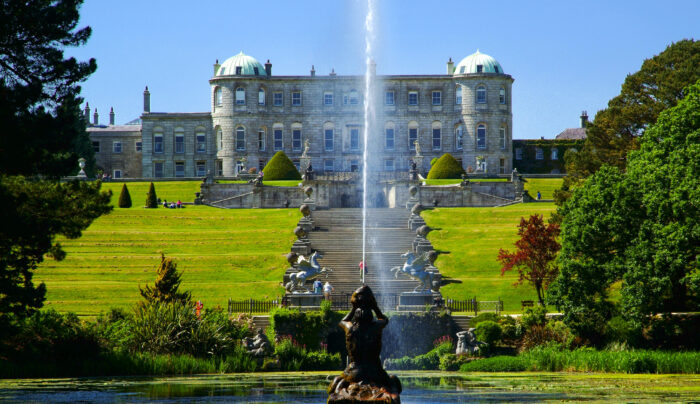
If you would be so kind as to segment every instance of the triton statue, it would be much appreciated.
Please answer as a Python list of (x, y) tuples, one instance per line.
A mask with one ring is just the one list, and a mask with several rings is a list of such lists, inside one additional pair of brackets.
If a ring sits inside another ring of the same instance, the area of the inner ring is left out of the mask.
[(421, 282), (413, 291), (418, 293), (418, 289), (422, 287), (421, 292), (430, 292), (433, 288), (433, 273), (425, 270), (427, 266), (432, 265), (437, 258), (439, 254), (446, 254), (450, 252), (436, 251), (432, 250), (424, 253), (416, 257), (414, 252), (406, 252), (400, 256), (406, 260), (403, 266), (397, 266), (390, 269), (390, 272), (394, 272), (396, 279), (401, 272), (414, 280)]
[(290, 281), (285, 285), (285, 289), (290, 293), (297, 292), (298, 289), (303, 289), (307, 292), (310, 292), (304, 285), (305, 281), (313, 279), (322, 275), (328, 276), (329, 273), (333, 272), (332, 269), (320, 266), (317, 261), (318, 258), (323, 258), (323, 256), (316, 251), (308, 259), (302, 255), (298, 256), (297, 264), (300, 271), (295, 273), (290, 274)]

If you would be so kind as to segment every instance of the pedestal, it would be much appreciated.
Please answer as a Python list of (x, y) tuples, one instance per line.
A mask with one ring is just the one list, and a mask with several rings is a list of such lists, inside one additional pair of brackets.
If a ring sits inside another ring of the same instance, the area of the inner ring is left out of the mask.
[(302, 255), (309, 255), (311, 251), (310, 242), (308, 241), (300, 240), (296, 240), (293, 244), (291, 251), (297, 254)]
[(399, 295), (399, 311), (424, 311), (426, 305), (433, 305), (436, 298), (441, 297), (441, 293), (427, 292), (404, 292)]
[(309, 293), (287, 293), (286, 298), (290, 307), (307, 308), (314, 308), (319, 307), (324, 297), (323, 294)]
[(303, 218), (299, 220), (298, 225), (300, 227), (308, 234), (309, 233), (313, 230), (314, 226), (314, 224), (313, 219), (312, 221), (310, 217), (303, 217)]
[(313, 211), (315, 210), (315, 202), (314, 200), (310, 198), (306, 198), (302, 203), (308, 205), (310, 210)]
[(422, 217), (418, 215), (413, 215), (413, 214), (409, 217), (408, 222), (408, 228), (413, 231), (414, 231), (419, 227), (425, 225), (426, 223)]

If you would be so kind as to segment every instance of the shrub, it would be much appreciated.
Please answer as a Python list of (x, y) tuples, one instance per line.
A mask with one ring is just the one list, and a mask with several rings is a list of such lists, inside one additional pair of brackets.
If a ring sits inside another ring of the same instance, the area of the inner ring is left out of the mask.
[(484, 321), (479, 323), (476, 327), (474, 332), (477, 340), (488, 344), (490, 347), (501, 338), (502, 332), (501, 328), (499, 324), (493, 321)]
[(436, 157), (432, 159), (431, 159), (430, 163), (431, 167), (440, 159)]
[(325, 352), (315, 351), (307, 352), (307, 353), (303, 360), (301, 370), (309, 371), (332, 370), (342, 370), (342, 361), (339, 353), (331, 354)]
[(396, 359), (387, 359), (384, 364), (387, 369), (400, 370), (438, 370), (440, 366), (441, 357), (452, 353), (453, 347), (451, 339), (445, 339), (437, 344), (435, 348), (425, 354), (417, 356), (413, 358), (406, 356)]
[(487, 321), (499, 322), (499, 321), (501, 317), (497, 314), (489, 312), (485, 312), (478, 315), (471, 319), (470, 324), (471, 327), (476, 327), (480, 322)]
[(278, 180), (300, 180), (301, 176), (291, 160), (286, 155), (283, 151), (278, 151), (270, 160), (264, 168), (263, 171), (265, 181)]
[(171, 259), (167, 259), (161, 253), (161, 262), (157, 270), (157, 278), (153, 287), (148, 285), (143, 289), (139, 288), (142, 297), (148, 302), (175, 302), (190, 303), (191, 295), (189, 291), (180, 292), (179, 288), (181, 281), (181, 276), (177, 271), (177, 266)]
[(157, 208), (158, 206), (158, 200), (153, 182), (151, 182), (147, 194), (146, 199), (146, 203), (145, 207), (148, 208)]
[(547, 326), (535, 325), (526, 330), (523, 336), (521, 350), (531, 349), (538, 346), (551, 345), (566, 347), (570, 347), (574, 341), (574, 336), (570, 329), (561, 321), (550, 322)]
[(432, 166), (427, 177), (429, 179), (457, 179), (461, 177), (461, 175), (465, 173), (461, 166), (450, 153), (446, 153), (438, 159)]
[(464, 364), (460, 367), (460, 371), (465, 372), (510, 372), (525, 371), (530, 368), (530, 362), (528, 359), (518, 356), (496, 356), (490, 358), (480, 359), (471, 361)]
[(129, 191), (126, 184), (123, 184), (123, 185), (119, 198), (118, 204), (119, 208), (130, 208), (132, 207), (132, 203)]
[(468, 363), (471, 359), (466, 355), (458, 355), (450, 353), (451, 354), (445, 354), (440, 357), (439, 369), (443, 371), (454, 371), (459, 369), (463, 364)]
[(528, 329), (534, 326), (543, 326), (547, 323), (546, 314), (546, 308), (542, 306), (538, 306), (533, 308), (528, 308), (523, 314), (521, 321), (525, 329)]

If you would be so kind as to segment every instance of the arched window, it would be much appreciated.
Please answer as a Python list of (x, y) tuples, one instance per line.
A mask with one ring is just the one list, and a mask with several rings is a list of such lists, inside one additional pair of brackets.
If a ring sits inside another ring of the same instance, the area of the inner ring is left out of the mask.
[(441, 123), (439, 122), (433, 122), (432, 127), (432, 149), (435, 150), (440, 150), (441, 148)]
[(385, 126), (385, 149), (389, 150), (393, 150), (395, 146), (395, 130), (394, 123), (392, 122), (388, 122)]
[(222, 106), (223, 102), (223, 98), (222, 89), (221, 87), (217, 87), (215, 90), (215, 105), (218, 106)]
[(175, 141), (175, 153), (183, 153), (185, 152), (185, 148), (184, 129), (181, 127), (177, 127), (174, 131), (175, 137), (174, 135)]
[(206, 133), (204, 128), (197, 128), (195, 131), (195, 142), (196, 152), (199, 153), (206, 153)]
[(455, 127), (455, 146), (456, 150), (462, 150), (463, 148), (464, 127), (464, 126), (460, 124)]
[(486, 125), (484, 124), (479, 124), (476, 131), (477, 133), (477, 148), (480, 149), (485, 149), (486, 147)]
[(418, 123), (415, 121), (410, 121), (408, 124), (408, 140), (409, 150), (415, 150), (416, 147), (414, 143), (418, 141)]
[(258, 94), (258, 105), (262, 105), (261, 106), (266, 104), (266, 102), (265, 95), (266, 97), (265, 90), (262, 88), (260, 88)]
[(245, 128), (242, 126), (238, 126), (236, 129), (236, 149), (237, 151), (241, 151), (245, 150)]
[(487, 102), (486, 93), (486, 87), (483, 85), (479, 85), (476, 89), (476, 102), (479, 103), (485, 103)]
[(235, 93), (235, 101), (236, 105), (245, 105), (245, 92), (244, 88), (240, 87), (237, 87)]
[(222, 150), (223, 148), (223, 140), (222, 131), (221, 127), (217, 127), (216, 130), (216, 143), (218, 150)]
[(501, 126), (499, 132), (499, 140), (501, 150), (506, 149), (507, 143), (507, 130), (505, 126)]
[(277, 123), (273, 125), (273, 148), (276, 152), (283, 149), (283, 126), (281, 123)]
[(153, 131), (153, 152), (156, 153), (162, 153), (164, 152), (163, 129), (159, 127), (155, 127)]
[(506, 91), (504, 87), (501, 87), (499, 91), (499, 103), (502, 104), (506, 104)]
[(461, 105), (462, 103), (462, 89), (461, 85), (457, 85), (455, 88), (455, 104), (457, 105)]
[(302, 150), (302, 127), (301, 123), (293, 123), (292, 126), (292, 150), (297, 152)]

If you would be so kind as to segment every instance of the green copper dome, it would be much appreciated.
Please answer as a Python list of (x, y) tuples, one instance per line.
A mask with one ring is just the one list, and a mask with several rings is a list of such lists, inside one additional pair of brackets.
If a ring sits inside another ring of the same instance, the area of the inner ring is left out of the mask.
[(478, 49), (475, 53), (464, 58), (455, 68), (454, 75), (482, 73), (489, 73), (504, 74), (503, 70), (498, 61), (497, 61), (492, 57), (486, 54), (480, 53)]
[(232, 75), (253, 76), (265, 76), (266, 74), (264, 66), (253, 57), (246, 55), (242, 52), (230, 58), (223, 62), (216, 73), (216, 76), (228, 76)]

